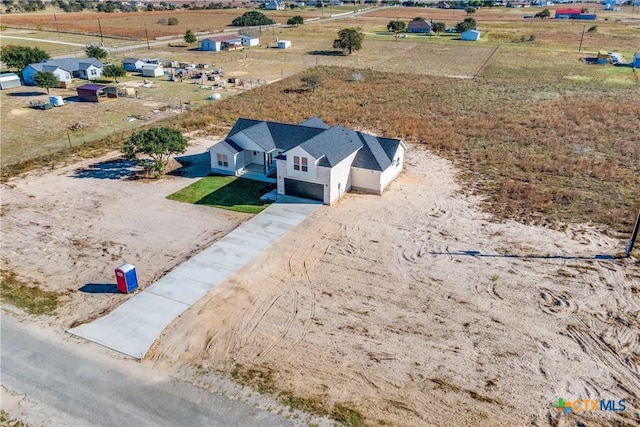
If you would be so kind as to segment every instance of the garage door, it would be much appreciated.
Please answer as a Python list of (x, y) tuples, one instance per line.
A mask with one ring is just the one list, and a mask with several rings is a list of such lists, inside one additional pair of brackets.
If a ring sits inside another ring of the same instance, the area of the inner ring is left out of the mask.
[(324, 201), (324, 186), (320, 184), (306, 182), (289, 178), (285, 178), (285, 194), (287, 195), (310, 199)]

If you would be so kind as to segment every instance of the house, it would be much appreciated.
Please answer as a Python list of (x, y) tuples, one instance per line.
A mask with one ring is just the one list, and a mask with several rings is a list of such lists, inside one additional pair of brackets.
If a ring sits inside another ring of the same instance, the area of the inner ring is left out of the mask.
[(72, 80), (72, 73), (54, 65), (49, 65), (41, 63), (27, 65), (22, 71), (23, 80), (25, 85), (31, 86), (35, 86), (35, 75), (39, 72), (52, 72), (56, 76), (60, 83), (60, 87), (65, 88), (70, 87)]
[(264, 3), (264, 6), (265, 10), (284, 10), (285, 6), (284, 2), (277, 0), (269, 0)]
[(555, 12), (555, 19), (567, 19), (590, 20), (596, 20), (597, 16), (594, 14), (584, 14), (581, 9), (557, 9)]
[(125, 58), (122, 62), (123, 67), (126, 71), (133, 72), (140, 71), (145, 62), (139, 59), (133, 58)]
[(635, 68), (639, 68), (640, 70), (640, 52), (636, 52), (634, 55), (634, 59), (632, 65)]
[(225, 139), (209, 148), (212, 172), (221, 174), (243, 176), (264, 180), (275, 176), (278, 195), (289, 195), (322, 201), (326, 204), (332, 204), (350, 190), (381, 194), (388, 185), (402, 171), (405, 147), (400, 140), (375, 136), (339, 126), (331, 127), (315, 116), (297, 125), (239, 118)]
[(258, 46), (260, 42), (258, 37), (247, 36), (245, 35), (241, 35), (240, 37), (242, 46), (248, 46), (246, 47)]
[(143, 77), (160, 77), (164, 75), (164, 70), (162, 66), (158, 64), (144, 64), (141, 69), (141, 73)]
[(22, 71), (24, 83), (27, 85), (35, 85), (34, 79), (36, 72), (49, 71), (55, 74), (61, 83), (61, 87), (68, 87), (73, 77), (89, 80), (94, 80), (102, 77), (103, 64), (95, 58), (78, 59), (70, 58), (64, 58), (62, 59), (50, 59), (37, 63), (27, 65)]
[(20, 79), (18, 75), (14, 73), (5, 73), (0, 75), (0, 90), (2, 90), (20, 87), (22, 85)]
[(222, 36), (212, 37), (201, 40), (199, 45), (199, 49), (203, 51), (213, 51), (232, 50), (242, 46), (241, 36), (233, 35), (224, 35)]
[(476, 30), (466, 30), (468, 31), (464, 31), (461, 35), (461, 40), (466, 41), (478, 41), (480, 38), (480, 32)]
[(109, 86), (92, 84), (87, 84), (81, 86), (77, 88), (78, 97), (80, 101), (98, 102), (102, 99), (111, 98), (117, 98), (117, 88)]
[(450, 9), (451, 7), (452, 6), (448, 3), (444, 1), (439, 1), (436, 7), (442, 9)]
[(277, 48), (280, 49), (286, 49), (291, 47), (291, 41), (287, 40), (278, 40), (277, 44)]
[(406, 33), (418, 33), (429, 34), (432, 28), (431, 24), (423, 19), (418, 20), (413, 20), (408, 23)]

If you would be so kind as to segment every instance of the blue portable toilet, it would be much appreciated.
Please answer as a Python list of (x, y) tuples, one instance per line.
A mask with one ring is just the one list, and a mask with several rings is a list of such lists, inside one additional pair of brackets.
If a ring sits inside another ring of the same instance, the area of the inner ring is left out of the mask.
[(138, 286), (137, 275), (136, 276), (135, 266), (125, 263), (116, 269), (115, 272), (118, 290), (123, 293), (129, 293), (135, 290)]

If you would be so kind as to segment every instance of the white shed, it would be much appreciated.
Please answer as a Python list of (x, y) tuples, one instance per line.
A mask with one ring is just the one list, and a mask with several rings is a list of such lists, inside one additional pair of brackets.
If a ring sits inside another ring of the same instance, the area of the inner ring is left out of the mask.
[(0, 75), (0, 88), (1, 90), (19, 87), (21, 86), (21, 82), (19, 76), (14, 73), (8, 73)]
[(291, 41), (287, 40), (279, 40), (277, 43), (277, 48), (280, 49), (286, 49), (291, 47)]
[(259, 44), (259, 39), (260, 38), (243, 35), (240, 36), (241, 40), (241, 44), (244, 46), (252, 47), (253, 46), (258, 46)]
[(480, 37), (480, 32), (476, 30), (466, 30), (468, 31), (464, 31), (461, 35), (461, 40), (466, 41), (478, 41)]
[(142, 75), (144, 77), (160, 77), (164, 75), (164, 71), (162, 66), (158, 64), (144, 64), (141, 69)]

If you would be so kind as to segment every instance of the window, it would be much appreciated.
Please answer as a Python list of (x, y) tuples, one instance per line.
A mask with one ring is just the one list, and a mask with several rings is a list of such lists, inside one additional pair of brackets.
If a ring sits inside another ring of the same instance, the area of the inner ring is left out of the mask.
[(228, 155), (218, 153), (217, 156), (217, 160), (218, 166), (221, 166), (228, 167)]
[(308, 158), (304, 157), (296, 156), (294, 156), (294, 170), (296, 170), (306, 172), (308, 171)]
[(97, 74), (96, 69), (90, 69), (90, 73), (93, 77), (94, 76)]

